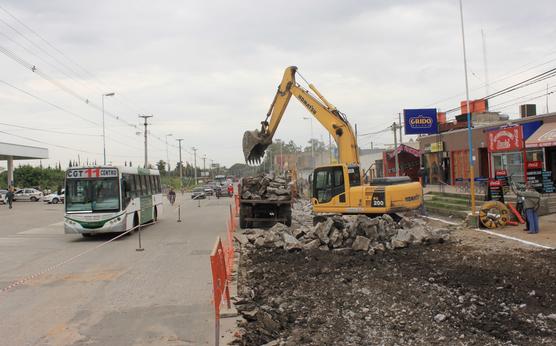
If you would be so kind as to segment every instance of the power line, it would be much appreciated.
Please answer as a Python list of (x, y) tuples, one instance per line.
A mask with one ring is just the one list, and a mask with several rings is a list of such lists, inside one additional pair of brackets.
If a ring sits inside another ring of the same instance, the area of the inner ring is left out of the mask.
[(72, 132), (57, 131), (57, 130), (42, 129), (24, 126), (12, 124), (4, 123), (0, 122), (0, 125), (30, 130), (37, 131), (45, 132), (49, 133), (58, 134), (71, 135), (80, 136), (97, 137), (101, 137), (101, 135), (89, 134), (84, 134)]
[[(26, 68), (37, 74), (57, 87), (95, 109), (100, 110), (100, 106), (93, 102), (88, 98), (80, 95), (60, 82), (53, 79), (47, 74), (12, 51), (7, 48), (0, 46), (0, 51)], [(104, 83), (97, 78), (89, 71), (52, 44), (41, 35), (14, 15), (0, 4), (0, 9), (24, 28), (38, 38), (51, 49), (62, 56), (67, 61), (75, 66), (96, 81), (99, 85), (104, 86)], [(75, 74), (79, 80), (84, 79), (82, 74), (78, 73), (75, 69), (69, 66), (35, 42), (29, 38), (22, 32), (1, 18), (2, 22), (25, 40), (52, 59), (59, 65), (65, 68), (71, 74)], [(139, 126), (128, 122), (116, 115), (106, 110), (107, 115), (140, 132)], [(74, 78), (55, 67), (44, 59), (23, 46), (24, 45), (17, 44), (29, 53), (37, 57), (63, 74), (75, 82), (77, 82)], [(121, 96), (116, 100), (136, 113), (141, 113), (134, 107), (121, 101)], [(151, 132), (151, 136), (158, 140), (162, 144), (166, 143), (161, 137)], [(84, 82), (79, 81), (82, 85), (86, 86)], [(171, 145), (176, 150), (177, 146)]]

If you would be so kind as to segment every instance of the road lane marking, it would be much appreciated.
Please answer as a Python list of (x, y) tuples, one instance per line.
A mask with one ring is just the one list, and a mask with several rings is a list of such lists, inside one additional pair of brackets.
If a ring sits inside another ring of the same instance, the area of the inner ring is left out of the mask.
[(545, 249), (553, 250), (555, 248), (548, 246), (543, 245), (529, 241), (506, 235), (497, 233), (492, 231), (485, 230), (477, 228), (475, 230), (492, 235), (507, 239), (516, 241), (532, 246), (539, 247)]

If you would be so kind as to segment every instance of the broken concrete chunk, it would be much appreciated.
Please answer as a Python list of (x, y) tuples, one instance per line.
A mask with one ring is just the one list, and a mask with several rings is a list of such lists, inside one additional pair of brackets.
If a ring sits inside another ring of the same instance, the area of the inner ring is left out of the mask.
[(320, 247), (321, 243), (319, 239), (315, 239), (307, 243), (302, 247), (307, 250), (316, 249)]
[(247, 236), (243, 234), (237, 233), (234, 236), (234, 237), (241, 245), (245, 245), (245, 244), (249, 243), (249, 240)]
[(282, 238), (285, 244), (295, 244), (300, 243), (298, 239), (295, 237), (289, 234), (284, 232), (283, 234), (282, 232)]
[(352, 245), (352, 249), (356, 251), (368, 251), (371, 240), (365, 237), (361, 236), (357, 236), (354, 241)]
[(323, 243), (328, 244), (329, 242), (329, 235), (333, 227), (333, 221), (332, 219), (328, 219), (328, 220), (322, 223), (317, 224), (315, 227), (315, 233), (317, 236)]
[(263, 237), (259, 237), (254, 241), (254, 245), (258, 247), (261, 247), (265, 245), (265, 241)]

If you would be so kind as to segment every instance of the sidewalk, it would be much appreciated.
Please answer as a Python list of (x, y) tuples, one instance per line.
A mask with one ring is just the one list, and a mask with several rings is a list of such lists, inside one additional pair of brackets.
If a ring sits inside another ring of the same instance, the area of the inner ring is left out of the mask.
[(551, 247), (556, 249), (556, 214), (548, 214), (550, 215), (541, 216), (539, 219), (540, 230), (538, 234), (529, 234), (522, 229), (525, 229), (525, 225), (510, 226), (500, 229), (490, 229), (488, 230), (498, 234), (514, 237), (523, 240), (536, 243), (542, 245)]

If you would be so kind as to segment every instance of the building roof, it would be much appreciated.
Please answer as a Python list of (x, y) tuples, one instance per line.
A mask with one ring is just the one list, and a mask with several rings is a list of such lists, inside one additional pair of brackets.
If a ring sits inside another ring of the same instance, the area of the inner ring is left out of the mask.
[(16, 160), (44, 159), (48, 159), (49, 152), (47, 148), (36, 147), (30, 146), (7, 143), (0, 142), (0, 160), (8, 160), (9, 156)]

